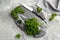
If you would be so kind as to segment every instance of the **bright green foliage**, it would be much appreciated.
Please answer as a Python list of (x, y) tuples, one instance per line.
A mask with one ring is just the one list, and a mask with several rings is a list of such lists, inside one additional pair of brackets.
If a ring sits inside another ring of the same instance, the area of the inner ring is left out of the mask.
[(24, 14), (25, 10), (20, 6), (19, 6), (14, 9), (15, 13), (19, 13)]
[(11, 15), (14, 19), (18, 19), (18, 13), (23, 14), (24, 14), (25, 10), (20, 6), (18, 6), (11, 11)]
[(37, 11), (38, 13), (42, 11), (42, 8), (38, 7), (37, 6)]
[(15, 13), (14, 9), (11, 13), (11, 15), (14, 19), (18, 19), (18, 15), (19, 14)]
[(29, 19), (25, 21), (25, 25), (26, 33), (29, 35), (35, 35), (39, 33), (40, 32), (39, 27), (40, 26), (43, 24), (41, 22), (40, 24), (36, 18), (31, 18), (33, 19)]
[(49, 21), (51, 21), (58, 15), (56, 13), (52, 13), (51, 17), (50, 17)]

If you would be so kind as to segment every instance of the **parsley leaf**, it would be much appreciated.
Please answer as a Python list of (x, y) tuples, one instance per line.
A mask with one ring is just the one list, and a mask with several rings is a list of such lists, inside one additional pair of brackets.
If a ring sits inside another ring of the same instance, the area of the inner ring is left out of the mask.
[(52, 13), (51, 17), (50, 17), (49, 21), (51, 21), (58, 15), (56, 13)]
[(15, 13), (14, 9), (11, 13), (11, 15), (14, 19), (18, 19), (18, 15), (19, 14)]
[(38, 7), (37, 6), (37, 11), (38, 13), (42, 11), (42, 8)]
[(19, 39), (21, 36), (20, 34), (17, 34), (15, 37)]

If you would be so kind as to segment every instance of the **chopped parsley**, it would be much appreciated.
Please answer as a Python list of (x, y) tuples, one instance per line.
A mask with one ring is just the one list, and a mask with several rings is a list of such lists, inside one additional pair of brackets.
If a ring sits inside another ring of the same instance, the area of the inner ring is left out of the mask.
[(24, 14), (25, 10), (20, 6), (19, 6), (14, 9), (15, 13), (19, 13)]
[(24, 14), (25, 10), (20, 6), (18, 6), (11, 11), (11, 15), (14, 19), (18, 19), (18, 13), (23, 14)]
[(49, 21), (51, 21), (58, 15), (56, 13), (52, 13), (51, 17), (50, 17)]
[(38, 13), (42, 11), (42, 8), (38, 7), (37, 6), (37, 11)]
[(15, 37), (19, 39), (21, 36), (20, 34), (17, 34)]
[(30, 35), (35, 35), (39, 33), (40, 32), (39, 27), (40, 26), (42, 26), (42, 23), (39, 23), (37, 19), (36, 18), (32, 18), (25, 21), (25, 29), (27, 34)]

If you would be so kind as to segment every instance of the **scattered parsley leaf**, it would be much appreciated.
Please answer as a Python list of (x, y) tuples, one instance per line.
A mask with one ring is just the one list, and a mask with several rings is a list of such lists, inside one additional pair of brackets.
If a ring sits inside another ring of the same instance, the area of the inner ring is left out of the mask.
[(38, 7), (37, 6), (37, 11), (38, 13), (42, 11), (42, 8)]
[(20, 34), (17, 34), (15, 37), (19, 39), (21, 36)]
[(51, 17), (50, 17), (49, 21), (51, 21), (58, 15), (56, 13), (52, 13)]

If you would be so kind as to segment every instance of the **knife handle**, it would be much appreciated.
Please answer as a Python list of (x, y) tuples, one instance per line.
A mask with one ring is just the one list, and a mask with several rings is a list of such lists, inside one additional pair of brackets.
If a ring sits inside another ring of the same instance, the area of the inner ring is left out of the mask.
[(44, 14), (43, 13), (39, 14), (38, 13), (38, 12), (33, 11), (34, 14), (40, 18), (40, 19), (45, 20)]

